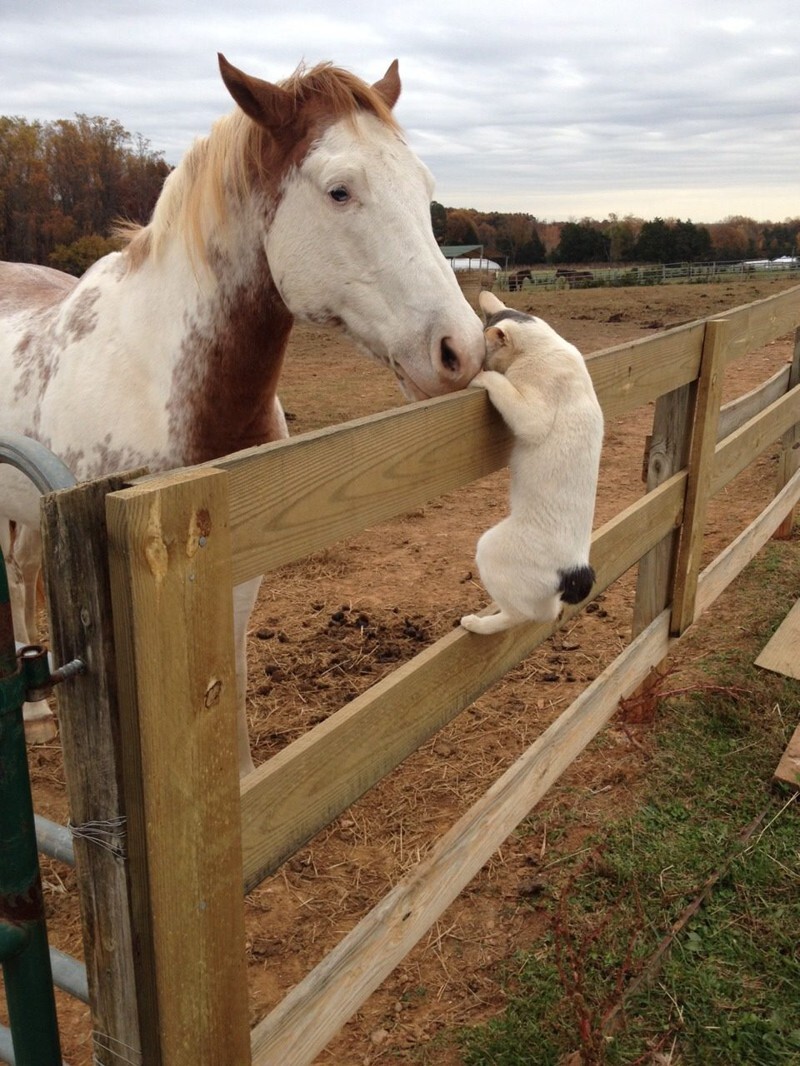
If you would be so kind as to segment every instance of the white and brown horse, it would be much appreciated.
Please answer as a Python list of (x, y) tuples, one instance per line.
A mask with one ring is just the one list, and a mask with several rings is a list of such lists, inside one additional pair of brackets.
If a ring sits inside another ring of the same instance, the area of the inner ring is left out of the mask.
[[(431, 233), (431, 175), (408, 147), (392, 114), (401, 89), (396, 61), (374, 86), (325, 63), (276, 85), (245, 74), (220, 57), (221, 76), (238, 107), (193, 146), (167, 180), (148, 226), (131, 229), (126, 249), (99, 260), (79, 281), (46, 267), (0, 264), (0, 427), (35, 437), (63, 459), (80, 481), (141, 464), (155, 471), (204, 462), (243, 448), (288, 435), (276, 388), (294, 318), (335, 327), (393, 370), (407, 398), (417, 399), (460, 389), (479, 371), (484, 353), (482, 329)], [(26, 528), (24, 558), (11, 559), (30, 573), (37, 550), (38, 500), (32, 486), (14, 469), (0, 466), (0, 524)], [(240, 703), (240, 770), (252, 769), (244, 711), (245, 633), (260, 582), (237, 587), (234, 606)]]

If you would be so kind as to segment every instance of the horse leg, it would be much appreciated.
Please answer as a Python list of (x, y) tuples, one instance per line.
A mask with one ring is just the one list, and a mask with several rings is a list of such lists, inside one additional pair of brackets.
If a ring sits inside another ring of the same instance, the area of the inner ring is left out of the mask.
[(259, 577), (234, 588), (233, 598), (235, 655), (237, 691), (237, 732), (240, 778), (255, 769), (251, 756), (246, 711), (247, 664), (246, 654), (247, 629), (262, 579)]
[[(35, 642), (38, 631), (36, 615), (37, 607), (37, 586), (41, 565), (41, 537), (39, 531), (25, 526), (17, 526), (8, 539), (2, 537), (4, 553), (6, 560), (15, 637), (18, 644), (25, 645)], [(56, 735), (56, 719), (46, 699), (23, 704), (23, 716), (26, 740), (29, 744), (50, 742)]]
[(0, 544), (5, 562), (7, 578), (15, 639), (17, 643), (27, 643), (26, 635), (24, 631), (25, 605), (25, 596), (24, 583), (20, 568), (13, 554), (14, 533), (11, 523), (4, 519), (0, 523)]
[(40, 532), (24, 526), (18, 529), (14, 544), (14, 557), (18, 564), (23, 583), (25, 600), (24, 607), (24, 615), (27, 643), (35, 643), (38, 639), (38, 585), (41, 568), (42, 546)]

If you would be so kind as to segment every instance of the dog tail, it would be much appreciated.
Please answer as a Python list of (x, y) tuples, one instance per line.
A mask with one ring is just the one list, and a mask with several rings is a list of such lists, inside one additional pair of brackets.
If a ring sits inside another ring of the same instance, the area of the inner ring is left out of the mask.
[(578, 604), (589, 596), (595, 581), (595, 572), (589, 564), (576, 566), (568, 570), (559, 570), (560, 583), (558, 589), (562, 601), (568, 604)]

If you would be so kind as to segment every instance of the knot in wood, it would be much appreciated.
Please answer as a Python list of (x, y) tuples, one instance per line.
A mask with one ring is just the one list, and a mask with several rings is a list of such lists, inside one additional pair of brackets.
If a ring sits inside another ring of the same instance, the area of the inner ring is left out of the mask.
[(215, 679), (207, 686), (204, 701), (206, 708), (210, 708), (219, 703), (221, 696), (223, 686), (222, 681)]

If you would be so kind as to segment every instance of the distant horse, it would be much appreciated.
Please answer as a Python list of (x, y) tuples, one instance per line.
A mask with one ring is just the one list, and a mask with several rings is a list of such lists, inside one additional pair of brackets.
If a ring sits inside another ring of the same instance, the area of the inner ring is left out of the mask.
[(507, 278), (509, 292), (515, 292), (522, 289), (525, 280), (533, 280), (530, 268), (523, 268), (510, 273)]
[(567, 281), (569, 287), (579, 287), (588, 285), (593, 280), (594, 276), (592, 270), (582, 270), (571, 268), (558, 268), (555, 273), (556, 279), (563, 279)]
[[(401, 88), (396, 60), (373, 86), (326, 62), (275, 85), (244, 73), (219, 56), (222, 79), (238, 107), (195, 143), (167, 180), (148, 226), (129, 228), (126, 249), (101, 259), (79, 281), (46, 267), (0, 263), (0, 427), (35, 437), (63, 459), (80, 481), (144, 464), (154, 471), (201, 463), (247, 447), (289, 435), (276, 388), (294, 318), (336, 328), (393, 371), (407, 398), (419, 399), (463, 388), (480, 369), (484, 353), (483, 330), (432, 235), (430, 212), (433, 184), (429, 173), (407, 145), (392, 113)], [(25, 577), (29, 609), (39, 563), (38, 498), (30, 483), (12, 468), (0, 466), (0, 528), (16, 522), (25, 558), (10, 560)], [(244, 707), (246, 630), (261, 578), (234, 590), (241, 773), (252, 770)], [(18, 640), (31, 637), (18, 617)]]

